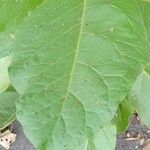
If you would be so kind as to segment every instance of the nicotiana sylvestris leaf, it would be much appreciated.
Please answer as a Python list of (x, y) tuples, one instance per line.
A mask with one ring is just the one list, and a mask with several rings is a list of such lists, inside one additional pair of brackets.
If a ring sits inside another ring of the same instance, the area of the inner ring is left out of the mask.
[(149, 67), (145, 70), (147, 71), (144, 71), (140, 74), (135, 83), (131, 91), (130, 99), (131, 99), (135, 102), (136, 106), (135, 108), (137, 112), (140, 116), (145, 125), (149, 126), (150, 128), (150, 118), (149, 116), (150, 112), (150, 108), (149, 110), (150, 106), (150, 71)]
[[(139, 114), (142, 120), (146, 125), (150, 127), (150, 119), (149, 115), (150, 111), (149, 112), (150, 102), (150, 80), (150, 67), (149, 63), (145, 70), (141, 73), (135, 82), (132, 89), (130, 93), (127, 97), (128, 100), (125, 100), (126, 102), (123, 101), (122, 107), (119, 107), (118, 111), (117, 124), (118, 129), (122, 129), (121, 132), (125, 130), (125, 129), (128, 125), (128, 120), (126, 120), (126, 118), (131, 116), (129, 115), (133, 113), (133, 109)], [(150, 9), (150, 4), (147, 0), (147, 2), (143, 2), (140, 7), (140, 8), (142, 12), (145, 26), (147, 34), (147, 38), (150, 45), (150, 19), (149, 15)]]
[(8, 87), (10, 84), (10, 82), (7, 69), (11, 61), (11, 55), (12, 45), (15, 39), (15, 33), (17, 28), (23, 19), (24, 17), (28, 15), (28, 12), (33, 10), (40, 5), (43, 1), (44, 0), (18, 0), (20, 1), (14, 0), (13, 1), (7, 0), (1, 0), (0, 3), (0, 109), (0, 129), (4, 127), (10, 123), (15, 117), (14, 107), (15, 106), (14, 102), (14, 98), (15, 92), (5, 91)]
[(13, 42), (15, 39), (15, 33), (17, 28), (25, 16), (27, 16), (29, 12), (30, 12), (38, 7), (44, 0), (1, 0), (0, 3), (0, 59), (1, 57), (10, 56), (11, 54), (11, 49)]
[(96, 133), (112, 120), (119, 104), (126, 96), (130, 90), (134, 82), (147, 63), (149, 58), (148, 42), (142, 14), (140, 7), (141, 1), (121, 0), (114, 0), (110, 1), (104, 0), (45, 0), (40, 6), (30, 13), (24, 19), (15, 33), (15, 38), (12, 49), (13, 55), (13, 63), (10, 69), (10, 75), (12, 83), (21, 96), (17, 102), (17, 116), (22, 125), (27, 136), (37, 149), (46, 150), (68, 150), (73, 149), (80, 150), (86, 150), (89, 145), (88, 139)]
[(130, 120), (132, 116), (135, 111), (135, 107), (134, 100), (133, 102), (130, 98), (126, 97), (121, 103), (118, 107), (116, 114), (116, 116), (114, 118), (113, 123), (114, 121), (117, 127), (117, 131), (121, 133), (122, 132), (123, 132), (128, 128)]

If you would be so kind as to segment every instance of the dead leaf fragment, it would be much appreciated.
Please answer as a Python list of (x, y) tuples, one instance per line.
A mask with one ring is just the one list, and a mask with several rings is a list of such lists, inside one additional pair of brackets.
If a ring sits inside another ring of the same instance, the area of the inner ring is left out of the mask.
[(139, 144), (142, 145), (144, 144), (145, 140), (146, 139), (142, 138), (139, 140)]
[(9, 149), (11, 144), (14, 142), (15, 142), (16, 136), (16, 134), (10, 132), (12, 131), (9, 130), (4, 131), (6, 132), (0, 133), (0, 145), (4, 147), (5, 149)]
[(127, 133), (126, 136), (128, 139), (130, 137), (130, 133)]
[(131, 138), (133, 137), (129, 138), (125, 138), (124, 140), (129, 141), (135, 141), (140, 139), (138, 138), (133, 138), (135, 137)]

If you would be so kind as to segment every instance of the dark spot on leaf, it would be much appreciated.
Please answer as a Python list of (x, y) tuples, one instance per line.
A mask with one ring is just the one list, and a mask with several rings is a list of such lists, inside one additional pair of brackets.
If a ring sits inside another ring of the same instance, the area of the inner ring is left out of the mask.
[(7, 137), (5, 140), (8, 141)]

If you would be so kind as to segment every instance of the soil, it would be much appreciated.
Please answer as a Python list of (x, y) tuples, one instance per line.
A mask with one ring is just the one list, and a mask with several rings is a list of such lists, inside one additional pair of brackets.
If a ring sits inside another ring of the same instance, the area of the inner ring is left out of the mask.
[[(149, 140), (147, 139), (150, 139), (150, 129), (141, 123), (141, 121), (137, 120), (137, 115), (134, 115), (132, 119), (131, 118), (131, 122), (127, 131), (123, 134), (119, 134), (117, 135), (116, 150), (142, 150), (145, 143), (142, 142)], [(130, 137), (127, 136), (130, 135)], [(148, 149), (146, 150), (150, 150), (150, 149)], [(133, 140), (130, 140), (131, 139)]]
[[(116, 150), (142, 150), (142, 146), (143, 142), (150, 138), (150, 129), (149, 129), (138, 120), (136, 115), (134, 115), (129, 126), (128, 130), (123, 134), (117, 134)], [(17, 134), (17, 137), (15, 143), (12, 144), (10, 150), (35, 150), (35, 148), (33, 146), (25, 136), (23, 132), (22, 128), (19, 122), (17, 121), (15, 121), (12, 125), (12, 129), (13, 133)], [(2, 148), (0, 148), (0, 150), (5, 150)], [(105, 148), (103, 149), (105, 150)]]

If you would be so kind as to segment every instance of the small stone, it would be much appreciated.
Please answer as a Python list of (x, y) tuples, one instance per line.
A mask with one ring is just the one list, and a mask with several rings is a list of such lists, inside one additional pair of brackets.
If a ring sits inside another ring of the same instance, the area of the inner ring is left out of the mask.
[(127, 133), (126, 136), (128, 139), (130, 137), (130, 133)]
[(135, 149), (138, 149), (140, 147), (137, 145), (136, 144)]

